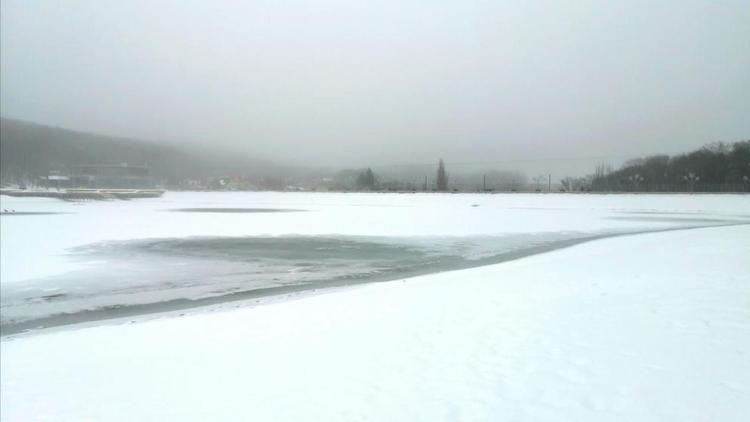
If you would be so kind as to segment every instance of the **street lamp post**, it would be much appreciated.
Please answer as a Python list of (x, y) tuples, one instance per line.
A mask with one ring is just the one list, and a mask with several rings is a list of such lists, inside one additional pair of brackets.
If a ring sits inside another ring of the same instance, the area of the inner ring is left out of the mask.
[(643, 182), (645, 178), (637, 173), (628, 177), (628, 180), (633, 184), (634, 190), (635, 191), (639, 190), (638, 189), (639, 184)]
[(700, 179), (700, 177), (694, 173), (693, 172), (689, 172), (688, 174), (683, 177), (688, 183), (690, 187), (690, 192), (692, 193), (694, 192), (694, 188), (697, 183)]

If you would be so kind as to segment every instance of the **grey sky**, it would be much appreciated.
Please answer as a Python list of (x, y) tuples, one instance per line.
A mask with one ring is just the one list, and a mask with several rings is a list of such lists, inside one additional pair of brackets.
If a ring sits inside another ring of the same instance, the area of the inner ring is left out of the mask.
[[(230, 145), (263, 157), (297, 163), (354, 165), (434, 161), (439, 156), (449, 161), (498, 161), (602, 156), (615, 163), (616, 157), (687, 150), (712, 141), (750, 139), (750, 4), (747, 0), (729, 1), (458, 1), (274, 1), (2, 0), (2, 41), (1, 105), (4, 116), (88, 131), (133, 137)], [(526, 168), (525, 164), (497, 166)]]

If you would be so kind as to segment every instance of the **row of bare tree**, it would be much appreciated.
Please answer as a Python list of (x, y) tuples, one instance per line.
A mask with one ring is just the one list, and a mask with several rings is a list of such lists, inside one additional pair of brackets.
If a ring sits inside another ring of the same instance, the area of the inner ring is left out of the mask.
[(657, 155), (628, 161), (618, 170), (613, 171), (610, 167), (603, 165), (597, 166), (593, 174), (585, 178), (567, 178), (560, 181), (566, 190), (659, 192), (750, 192), (750, 141), (742, 141), (731, 144), (714, 143), (695, 151), (670, 157), (666, 155)]

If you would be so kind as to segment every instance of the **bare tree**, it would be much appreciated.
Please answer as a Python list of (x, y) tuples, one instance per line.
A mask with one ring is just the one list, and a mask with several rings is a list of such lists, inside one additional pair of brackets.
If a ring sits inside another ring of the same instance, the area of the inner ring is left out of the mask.
[(375, 176), (373, 172), (369, 167), (359, 175), (357, 179), (356, 184), (359, 189), (371, 190), (375, 189), (377, 181)]
[(541, 192), (541, 184), (545, 181), (547, 180), (547, 176), (543, 175), (538, 175), (540, 176), (537, 176), (532, 179), (536, 185), (536, 190), (537, 192)]

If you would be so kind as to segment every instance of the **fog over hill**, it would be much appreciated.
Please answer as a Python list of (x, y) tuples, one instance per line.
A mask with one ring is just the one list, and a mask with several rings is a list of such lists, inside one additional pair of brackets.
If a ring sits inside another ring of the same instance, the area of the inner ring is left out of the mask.
[[(157, 185), (174, 189), (321, 190), (436, 190), (436, 162), (367, 166), (374, 171), (372, 182), (362, 185), (360, 177), (366, 170), (363, 166), (342, 164), (338, 167), (315, 167), (273, 162), (221, 147), (209, 147), (210, 143), (187, 144), (131, 139), (76, 131), (12, 119), (4, 118), (0, 121), (0, 177), (5, 184), (35, 184), (53, 171), (69, 173), (72, 166), (91, 164), (117, 164), (146, 165)], [(654, 175), (667, 172), (646, 170), (643, 163), (666, 162), (670, 156), (660, 155), (639, 159), (631, 156), (621, 167), (602, 164), (595, 166), (581, 165), (580, 160), (595, 160), (595, 157), (568, 161), (575, 168), (572, 173), (533, 172), (527, 173), (514, 169), (529, 168), (529, 162), (447, 162), (450, 190), (469, 191), (529, 191), (561, 188), (567, 190), (632, 190), (636, 187), (628, 178), (636, 174), (645, 179), (637, 186), (642, 190), (684, 190), (689, 188), (681, 178), (691, 171), (704, 178), (700, 190), (727, 191), (745, 191), (748, 163), (748, 141), (731, 144), (715, 143), (694, 151), (673, 156), (672, 161), (678, 169), (670, 171), (673, 180), (665, 181)], [(547, 165), (546, 169), (559, 169), (552, 161), (534, 160), (532, 164)], [(231, 185), (216, 185), (222, 179), (232, 180)], [(581, 177), (570, 177), (571, 174), (586, 174)]]
[(152, 176), (169, 184), (175, 185), (185, 179), (201, 179), (209, 177), (234, 176), (251, 177), (271, 177), (287, 174), (293, 169), (236, 152), (210, 147), (208, 143), (201, 145), (186, 145), (124, 138), (81, 132), (12, 119), (2, 118), (0, 125), (0, 165), (4, 181), (42, 176), (56, 170), (65, 172), (71, 166), (85, 164), (120, 163), (124, 162), (136, 165), (147, 165), (151, 170)]

